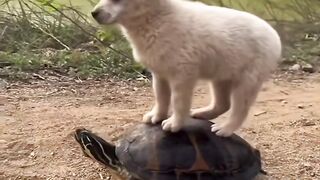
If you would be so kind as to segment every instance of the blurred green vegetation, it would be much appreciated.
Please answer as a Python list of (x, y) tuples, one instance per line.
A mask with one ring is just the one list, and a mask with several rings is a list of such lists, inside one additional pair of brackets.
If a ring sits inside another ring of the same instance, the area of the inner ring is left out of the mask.
[[(69, 1), (65, 0), (3, 0), (0, 3), (0, 77), (10, 78), (19, 72), (38, 72), (42, 70), (54, 69), (69, 76), (83, 79), (95, 77), (101, 77), (140, 78), (148, 75), (142, 66), (134, 62), (131, 54), (131, 50), (127, 42), (118, 30), (113, 27), (100, 27), (95, 24), (89, 16), (89, 12), (97, 0), (90, 1), (76, 0)], [(284, 54), (285, 58), (291, 62), (304, 61), (313, 64), (319, 64), (320, 50), (320, 1), (316, 0), (254, 0), (202, 0), (206, 3), (235, 8), (248, 11), (258, 15), (269, 21), (279, 32), (285, 45)]]
[(109, 77), (132, 78), (144, 77), (144, 69), (133, 61), (131, 55), (131, 50), (127, 42), (115, 27), (96, 28), (87, 16), (74, 5), (67, 5), (45, 0), (23, 0), (13, 1), (9, 0), (0, 5), (3, 7), (0, 11), (0, 77), (11, 76), (8, 78), (16, 78), (12, 77), (19, 72), (38, 72), (45, 69), (54, 69), (66, 75), (83, 79), (87, 78), (105, 76)]

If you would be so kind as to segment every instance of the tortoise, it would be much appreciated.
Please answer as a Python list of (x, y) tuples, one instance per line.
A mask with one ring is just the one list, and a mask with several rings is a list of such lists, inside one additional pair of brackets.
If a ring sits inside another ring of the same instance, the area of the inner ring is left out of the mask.
[(78, 128), (75, 132), (75, 139), (79, 144), (84, 154), (112, 169), (117, 171), (120, 176), (124, 179), (137, 180), (247, 180), (259, 178), (267, 173), (261, 167), (261, 161), (260, 152), (239, 136), (235, 134), (228, 137), (220, 137), (211, 132), (211, 128), (212, 122), (200, 120), (190, 120), (183, 126), (182, 130), (174, 133), (163, 131), (160, 124), (152, 125), (143, 123), (136, 125), (125, 133), (116, 145), (106, 141), (97, 135), (84, 128)]

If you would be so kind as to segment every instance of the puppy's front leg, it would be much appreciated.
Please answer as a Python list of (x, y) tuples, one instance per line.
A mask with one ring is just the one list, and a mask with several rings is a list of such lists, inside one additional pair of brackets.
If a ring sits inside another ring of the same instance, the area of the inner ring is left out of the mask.
[(172, 95), (171, 100), (173, 111), (173, 115), (169, 118), (163, 121), (162, 124), (163, 130), (174, 132), (176, 132), (180, 130), (183, 125), (184, 121), (188, 118), (190, 118), (190, 110), (192, 98), (193, 88), (194, 90), (195, 81), (192, 79), (185, 79), (183, 80), (179, 79), (179, 81), (174, 81), (170, 82), (170, 84)]
[(168, 114), (168, 111), (170, 103), (170, 98), (171, 94), (168, 82), (164, 79), (153, 73), (152, 75), (153, 79), (153, 85), (155, 100), (155, 104), (152, 110), (144, 115), (143, 120), (146, 123), (152, 123), (154, 124), (167, 118)]

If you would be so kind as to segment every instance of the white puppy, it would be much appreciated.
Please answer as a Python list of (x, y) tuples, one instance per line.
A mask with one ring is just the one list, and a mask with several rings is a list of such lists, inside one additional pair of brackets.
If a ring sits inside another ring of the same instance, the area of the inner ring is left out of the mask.
[[(232, 9), (206, 5), (202, 3), (183, 0), (101, 0), (97, 5), (92, 13), (93, 17), (101, 24), (118, 24), (131, 44), (133, 51), (134, 58), (140, 62), (152, 72), (153, 78), (153, 84), (156, 101), (153, 109), (142, 118), (146, 122), (157, 123), (161, 121), (164, 130), (175, 132), (181, 128), (183, 121), (191, 117), (208, 120), (213, 119), (226, 112), (232, 107), (231, 118), (224, 123), (212, 125), (212, 131), (221, 136), (229, 136), (242, 125), (248, 114), (249, 110), (256, 98), (262, 84), (276, 67), (281, 57), (281, 42), (278, 34), (267, 22), (252, 14)], [(196, 83), (200, 78), (209, 81), (212, 91), (212, 98), (216, 100), (205, 108), (197, 109), (190, 113), (192, 94)], [(171, 100), (173, 115), (168, 118), (168, 108)]]

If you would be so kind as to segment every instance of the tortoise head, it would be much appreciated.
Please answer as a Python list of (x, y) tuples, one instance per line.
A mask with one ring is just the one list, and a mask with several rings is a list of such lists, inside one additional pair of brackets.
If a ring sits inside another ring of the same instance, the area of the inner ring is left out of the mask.
[(79, 143), (82, 150), (85, 155), (99, 162), (108, 167), (118, 171), (121, 171), (121, 164), (119, 161), (115, 151), (116, 147), (112, 144), (107, 142), (87, 129), (81, 128), (78, 129), (77, 128), (74, 135), (77, 142)]

